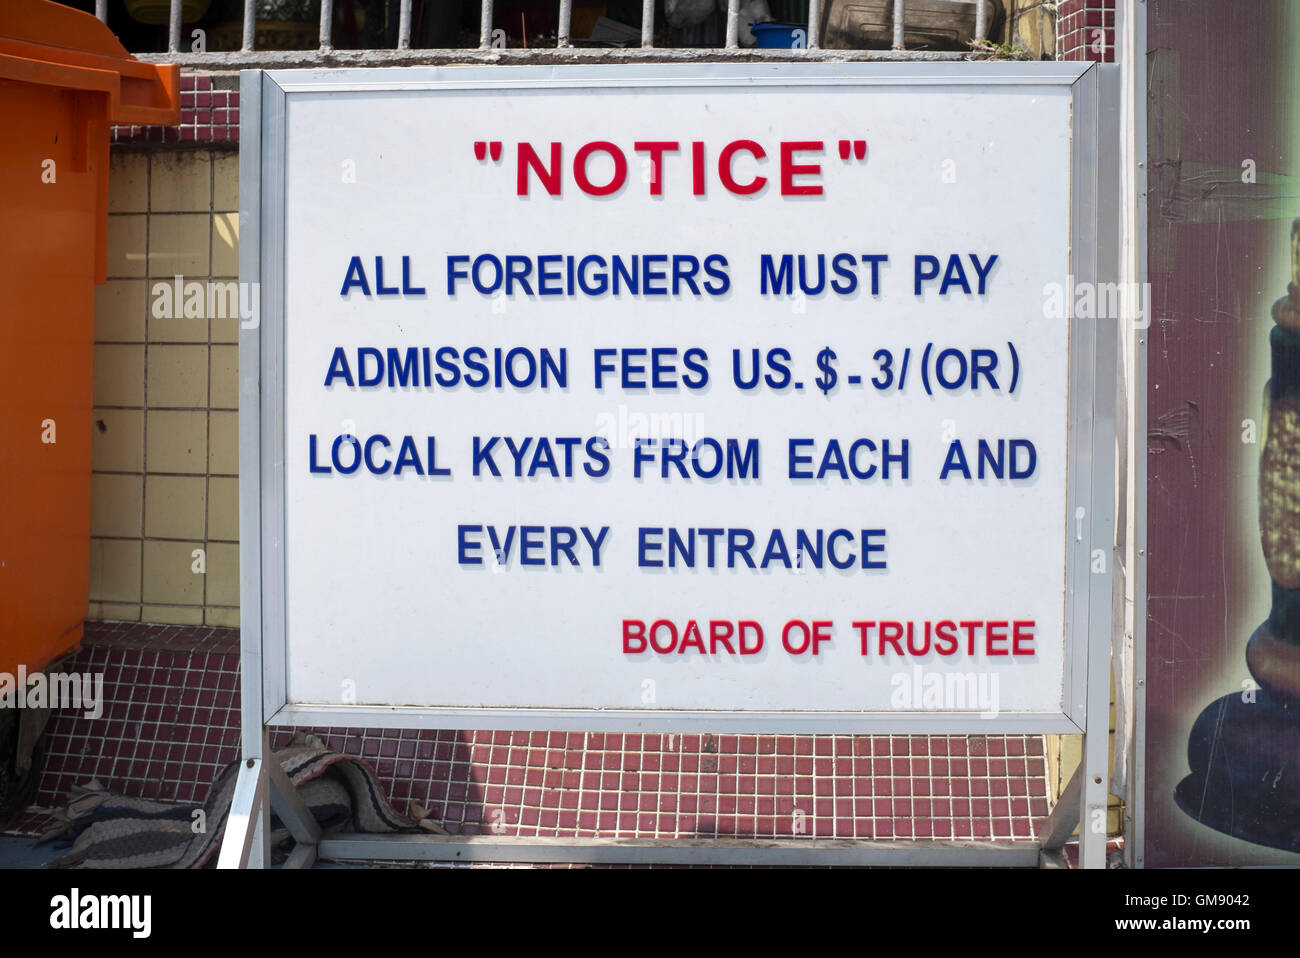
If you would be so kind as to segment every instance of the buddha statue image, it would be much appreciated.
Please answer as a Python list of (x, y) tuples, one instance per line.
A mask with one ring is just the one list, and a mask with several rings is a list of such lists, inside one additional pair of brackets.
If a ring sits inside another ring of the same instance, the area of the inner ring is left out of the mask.
[(1265, 390), (1264, 442), (1260, 460), (1259, 517), (1262, 549), (1271, 580), (1271, 612), (1250, 638), (1246, 648), (1246, 662), (1255, 684), (1220, 698), (1201, 712), (1189, 735), (1188, 756), (1191, 773), (1176, 787), (1175, 798), (1182, 810), (1202, 824), (1246, 841), (1300, 853), (1300, 218), (1291, 224), (1291, 278), (1287, 295), (1273, 303), (1270, 339), (1271, 375)]

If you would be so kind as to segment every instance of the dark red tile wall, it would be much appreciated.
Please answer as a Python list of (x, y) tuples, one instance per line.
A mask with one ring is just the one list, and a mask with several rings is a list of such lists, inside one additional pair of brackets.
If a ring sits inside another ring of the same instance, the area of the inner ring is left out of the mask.
[(1088, 60), (1114, 63), (1114, 17), (1114, 0), (1061, 0), (1057, 10), (1057, 60)]
[(237, 143), (239, 138), (239, 79), (237, 74), (198, 75), (188, 71), (182, 71), (181, 80), (182, 116), (180, 126), (114, 126), (111, 140), (115, 143)]
[[(624, 837), (776, 837), (1029, 839), (1048, 810), (1043, 739), (1038, 736), (689, 735), (408, 730), (330, 728), (314, 730), (331, 748), (369, 760), (400, 812), (413, 800), (425, 805), (452, 833)], [(93, 779), (128, 795), (173, 802), (200, 802), (219, 769), (239, 756), (239, 660), (235, 630), (87, 623), (86, 645), (65, 670), (105, 674), (104, 715), (93, 720), (76, 711), (55, 712), (48, 729), (37, 806), (47, 809), (63, 803), (71, 787)], [(41, 816), (31, 815), (19, 830), (34, 830)], [(292, 730), (277, 731), (274, 745), (286, 743)]]

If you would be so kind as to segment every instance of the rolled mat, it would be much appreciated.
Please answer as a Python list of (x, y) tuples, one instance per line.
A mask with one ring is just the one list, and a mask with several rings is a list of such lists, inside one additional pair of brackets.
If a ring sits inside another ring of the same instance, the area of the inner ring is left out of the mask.
[[(70, 849), (45, 868), (201, 868), (214, 863), (230, 810), (240, 762), (235, 760), (220, 770), (202, 805), (177, 805), (128, 797), (111, 792), (96, 780), (72, 789), (67, 804), (54, 811), (52, 824), (37, 841), (37, 845), (53, 841)], [(330, 750), (315, 736), (297, 733), (287, 747), (272, 753), (324, 832), (347, 831), (382, 833), (444, 831), (417, 805), (411, 805), (417, 819), (395, 812), (372, 769), (366, 761)], [(271, 841), (278, 858), (283, 858), (283, 846), (293, 843), (287, 831), (273, 815)]]

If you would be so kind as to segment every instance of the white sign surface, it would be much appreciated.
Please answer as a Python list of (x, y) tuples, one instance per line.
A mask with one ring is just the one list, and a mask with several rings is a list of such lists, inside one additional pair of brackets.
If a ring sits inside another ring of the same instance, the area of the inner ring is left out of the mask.
[[(1071, 273), (1072, 89), (1067, 83), (914, 84), (813, 71), (813, 82), (734, 74), (699, 79), (661, 67), (669, 79), (626, 81), (626, 73), (512, 77), (504, 68), (467, 74), (492, 81), (407, 83), (398, 71), (367, 71), (387, 82), (290, 90), (283, 113), (283, 189), (282, 226), (281, 270), (285, 695), (292, 706), (408, 706), (419, 709), (613, 710), (650, 728), (683, 714), (887, 716), (901, 728), (916, 716), (1059, 718), (1068, 694), (1070, 323), (1045, 306), (1045, 287)], [(545, 712), (521, 712), (517, 727), (546, 727)]]

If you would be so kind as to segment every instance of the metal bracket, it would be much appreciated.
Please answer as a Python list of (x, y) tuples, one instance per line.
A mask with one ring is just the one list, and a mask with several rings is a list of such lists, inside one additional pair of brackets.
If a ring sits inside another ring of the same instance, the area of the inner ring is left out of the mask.
[(218, 864), (220, 869), (263, 868), (269, 857), (269, 823), (266, 799), (267, 777), (263, 774), (261, 758), (249, 758), (241, 765), (225, 828)]
[[(1105, 868), (1106, 806), (1102, 805), (1100, 832), (1096, 827), (1096, 808), (1082, 806), (1086, 776), (1085, 763), (1081, 763), (1074, 772), (1038, 833), (1037, 840), (1041, 847), (1040, 866), (1046, 868), (1069, 867), (1062, 851), (1077, 827), (1080, 835), (1080, 868)], [(1086, 814), (1091, 808), (1094, 815)]]
[(263, 754), (272, 756), (269, 761), (259, 757), (247, 757), (240, 769), (218, 860), (218, 869), (267, 868), (270, 864), (270, 813), (273, 809), (297, 843), (284, 868), (310, 868), (317, 858), (321, 834), (319, 824), (270, 751), (263, 736)]
[(1039, 832), (1038, 839), (1045, 852), (1056, 852), (1063, 848), (1078, 824), (1079, 806), (1082, 790), (1082, 780), (1083, 770), (1081, 765), (1076, 769)]

